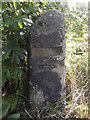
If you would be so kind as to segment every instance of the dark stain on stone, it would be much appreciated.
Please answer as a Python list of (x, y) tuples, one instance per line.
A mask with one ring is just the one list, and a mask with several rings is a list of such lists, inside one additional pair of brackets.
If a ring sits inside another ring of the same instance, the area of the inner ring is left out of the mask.
[(58, 60), (57, 61), (58, 57), (54, 58), (53, 56), (53, 58), (45, 57), (31, 57), (30, 60), (31, 65), (32, 69), (32, 73), (33, 71), (46, 70), (53, 70), (51, 69), (56, 68), (57, 63), (58, 64), (62, 66), (64, 66), (64, 61), (62, 60)]
[(42, 20), (41, 22), (40, 19), (37, 23), (38, 25), (43, 26)]
[(35, 35), (31, 35), (31, 39), (32, 37), (31, 41), (32, 47), (50, 47), (59, 46), (62, 42), (63, 38), (64, 40), (64, 35), (61, 34), (59, 30), (59, 32), (57, 31), (55, 32), (50, 34), (44, 35), (46, 34)]
[(59, 98), (60, 96), (61, 86), (62, 88), (61, 83), (61, 79), (57, 73), (50, 71), (41, 71), (43, 72), (33, 74), (31, 77), (31, 81), (34, 86), (37, 85), (39, 89), (43, 91), (45, 97), (46, 95), (48, 99), (48, 101), (52, 102), (53, 101), (57, 101)]

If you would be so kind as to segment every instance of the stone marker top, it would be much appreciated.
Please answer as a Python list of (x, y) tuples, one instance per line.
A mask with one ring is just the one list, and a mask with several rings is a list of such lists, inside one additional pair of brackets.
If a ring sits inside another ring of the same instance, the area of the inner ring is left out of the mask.
[(40, 34), (48, 34), (54, 32), (58, 30), (58, 31), (63, 29), (65, 26), (64, 19), (64, 15), (58, 10), (48, 10), (48, 11), (40, 16), (38, 20), (36, 20), (36, 21), (32, 27), (31, 30), (32, 28), (31, 33), (32, 34), (36, 35), (35, 34), (37, 35)]
[(40, 16), (32, 26), (31, 29), (30, 33), (31, 35), (31, 39), (32, 37), (31, 41), (32, 47), (37, 48), (41, 47), (46, 48), (62, 46), (62, 45), (64, 41), (63, 41), (65, 37), (65, 28), (64, 15), (58, 10), (50, 10)]

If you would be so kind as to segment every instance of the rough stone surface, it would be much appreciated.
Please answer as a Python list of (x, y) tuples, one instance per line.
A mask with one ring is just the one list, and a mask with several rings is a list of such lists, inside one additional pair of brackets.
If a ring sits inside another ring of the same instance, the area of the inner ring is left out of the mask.
[[(65, 29), (64, 16), (60, 11), (56, 10), (50, 10), (40, 16), (32, 26), (30, 31), (30, 35), (31, 45), (30, 43), (31, 51), (31, 55), (30, 59), (31, 69), (30, 88), (30, 92), (31, 90), (30, 97), (31, 95), (32, 97), (34, 88), (37, 87), (38, 91), (42, 91), (43, 94), (42, 98), (44, 97), (43, 101), (55, 102), (60, 99), (62, 99), (63, 100), (65, 96), (65, 68), (64, 64), (65, 54)], [(36, 101), (37, 97), (34, 97)], [(39, 94), (41, 95), (40, 92)], [(40, 99), (41, 101), (41, 96)]]

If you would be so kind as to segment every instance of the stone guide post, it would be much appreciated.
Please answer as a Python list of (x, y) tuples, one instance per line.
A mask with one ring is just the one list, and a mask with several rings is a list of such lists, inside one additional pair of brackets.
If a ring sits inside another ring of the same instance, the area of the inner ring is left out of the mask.
[[(63, 100), (65, 96), (65, 67), (64, 63), (65, 57), (65, 28), (64, 15), (58, 10), (50, 10), (45, 13), (41, 15), (41, 17), (36, 20), (36, 21), (32, 26), (30, 30), (30, 37), (31, 45), (30, 43), (31, 53), (30, 61), (31, 67), (30, 65), (31, 71), (31, 77), (29, 81), (30, 87), (30, 97), (33, 96), (33, 99), (34, 97), (36, 103), (39, 104), (42, 102), (48, 101), (51, 102), (55, 102), (58, 100)], [(38, 89), (38, 92), (34, 95), (35, 88), (36, 89)]]

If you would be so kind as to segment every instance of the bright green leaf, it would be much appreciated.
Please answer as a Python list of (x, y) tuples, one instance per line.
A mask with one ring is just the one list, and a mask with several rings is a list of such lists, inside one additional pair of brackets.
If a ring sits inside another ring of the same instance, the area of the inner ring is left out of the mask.
[(19, 28), (22, 29), (23, 28), (23, 24), (20, 20), (18, 23)]
[(13, 2), (13, 5), (16, 10), (17, 7), (16, 2)]

